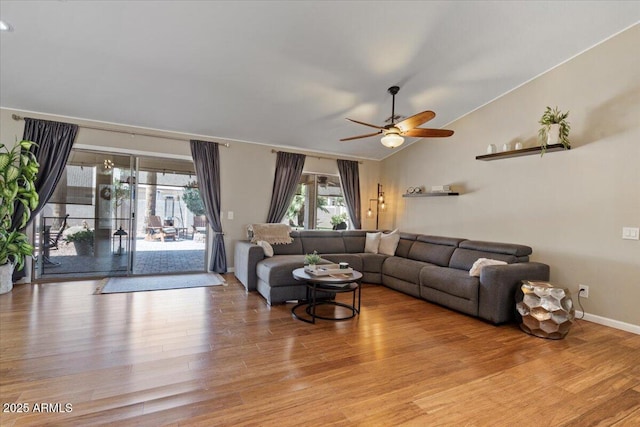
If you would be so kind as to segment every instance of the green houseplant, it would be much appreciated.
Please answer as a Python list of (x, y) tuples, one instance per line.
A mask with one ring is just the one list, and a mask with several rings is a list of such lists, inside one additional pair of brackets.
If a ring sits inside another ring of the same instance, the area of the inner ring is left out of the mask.
[(548, 145), (560, 143), (567, 149), (570, 148), (570, 142), (568, 138), (570, 129), (570, 124), (566, 120), (569, 114), (569, 111), (563, 113), (556, 106), (553, 110), (548, 105), (538, 123), (543, 126), (539, 129), (538, 136), (541, 143), (542, 150), (541, 154), (543, 155)]
[[(39, 169), (39, 165), (34, 155), (28, 150), (36, 143), (29, 141), (22, 141), (10, 148), (0, 143), (0, 293), (10, 292), (13, 287), (12, 276), (14, 269), (20, 270), (24, 267), (25, 257), (33, 255), (34, 247), (30, 244), (27, 234), (17, 231), (24, 228), (31, 216), (31, 211), (38, 206), (39, 198), (34, 183)], [(19, 222), (17, 230), (12, 230), (12, 219), (18, 205), (23, 205), (23, 212)]]
[(63, 232), (65, 242), (73, 243), (76, 250), (77, 255), (85, 256), (93, 254), (94, 234), (94, 230), (90, 229), (87, 224), (82, 226), (72, 226)]
[(334, 230), (342, 229), (346, 229), (347, 213), (343, 213), (338, 215), (333, 215), (330, 220)]
[(319, 263), (321, 259), (320, 255), (318, 255), (317, 251), (315, 251), (311, 254), (306, 254), (304, 258), (304, 263), (309, 265), (310, 270), (311, 269), (315, 269), (315, 266)]

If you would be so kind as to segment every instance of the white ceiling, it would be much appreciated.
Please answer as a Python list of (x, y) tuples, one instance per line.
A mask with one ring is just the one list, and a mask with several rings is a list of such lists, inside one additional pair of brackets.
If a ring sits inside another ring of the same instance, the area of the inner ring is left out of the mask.
[[(438, 116), (423, 126), (440, 128), (639, 21), (640, 1), (460, 1), (452, 2), (352, 1), (234, 1), (0, 1), (0, 18), (13, 26), (15, 31), (1, 33), (0, 68), (0, 103), (2, 107), (102, 121), (230, 139), (376, 159), (387, 157), (392, 152), (380, 144), (378, 137), (339, 143), (340, 138), (368, 133), (373, 130), (347, 121), (346, 117), (381, 125), (391, 114), (391, 98), (386, 89), (394, 84), (402, 87), (396, 98), (396, 113), (406, 116), (432, 109)], [(418, 143), (436, 143), (443, 140), (425, 139)]]

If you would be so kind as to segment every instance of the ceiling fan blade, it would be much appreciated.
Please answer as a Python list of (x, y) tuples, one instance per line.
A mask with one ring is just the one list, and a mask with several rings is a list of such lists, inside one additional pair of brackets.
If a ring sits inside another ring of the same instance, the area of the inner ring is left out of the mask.
[(398, 128), (403, 132), (406, 132), (434, 118), (436, 114), (432, 111), (424, 111), (414, 115), (394, 125)]
[(352, 121), (352, 122), (367, 126), (372, 127), (378, 129), (384, 129), (384, 127), (363, 122), (352, 119), (347, 118), (347, 120)]
[(362, 135), (351, 137), (340, 139), (340, 141), (347, 141), (357, 139), (370, 137), (378, 135), (382, 133), (382, 130), (379, 131), (374, 133)]
[(448, 137), (454, 134), (454, 131), (445, 129), (431, 129), (415, 128), (408, 131), (402, 133), (403, 136), (416, 137)]

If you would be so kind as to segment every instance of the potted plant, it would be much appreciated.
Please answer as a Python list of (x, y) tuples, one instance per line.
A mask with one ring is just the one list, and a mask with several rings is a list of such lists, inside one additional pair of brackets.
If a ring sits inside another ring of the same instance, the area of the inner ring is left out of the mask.
[(84, 256), (93, 256), (94, 230), (90, 229), (87, 224), (80, 226), (73, 226), (64, 231), (64, 240), (67, 242), (73, 243), (77, 255)]
[(538, 134), (542, 149), (541, 154), (543, 155), (548, 145), (561, 143), (564, 147), (566, 149), (570, 148), (570, 142), (568, 138), (570, 127), (569, 122), (566, 120), (569, 114), (568, 111), (564, 113), (558, 110), (558, 106), (552, 110), (548, 105), (539, 122), (542, 126), (539, 131)]
[(308, 265), (308, 269), (310, 270), (314, 270), (316, 269), (316, 265), (320, 262), (321, 258), (319, 254), (315, 251), (311, 254), (306, 254), (304, 258), (304, 263)]
[(347, 219), (347, 215), (348, 214), (345, 213), (338, 215), (333, 215), (330, 220), (333, 227), (333, 230), (342, 230), (347, 228), (347, 224), (346, 223)]
[[(33, 255), (34, 248), (30, 243), (27, 235), (18, 230), (23, 229), (31, 216), (31, 211), (38, 206), (39, 198), (34, 184), (39, 166), (34, 154), (28, 150), (36, 143), (29, 141), (22, 141), (10, 149), (3, 144), (0, 144), (0, 293), (6, 293), (12, 290), (13, 286), (12, 277), (14, 269), (20, 270), (24, 267), (25, 257)], [(12, 223), (15, 210), (18, 204), (22, 205), (23, 213), (16, 230), (12, 230)]]

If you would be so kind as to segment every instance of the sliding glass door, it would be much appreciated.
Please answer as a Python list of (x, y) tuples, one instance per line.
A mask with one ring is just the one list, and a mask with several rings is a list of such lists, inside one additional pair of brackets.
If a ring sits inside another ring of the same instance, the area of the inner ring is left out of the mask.
[(170, 272), (205, 272), (206, 245), (208, 228), (205, 222), (201, 224), (204, 213), (204, 206), (199, 194), (192, 161), (140, 157), (138, 161), (137, 224), (132, 274), (154, 274)]
[(73, 150), (61, 179), (52, 197), (39, 215), (37, 223), (38, 245), (38, 253), (35, 270), (35, 279), (51, 277), (87, 277), (103, 275), (124, 275), (130, 270), (129, 260), (130, 242), (128, 237), (132, 234), (133, 160), (130, 156), (105, 153)]
[(54, 194), (37, 218), (35, 227), (37, 256), (34, 271), (35, 279), (75, 278), (140, 274), (157, 274), (205, 271), (206, 244), (208, 227), (202, 220), (203, 209), (196, 182), (192, 162), (133, 156), (74, 149)]

